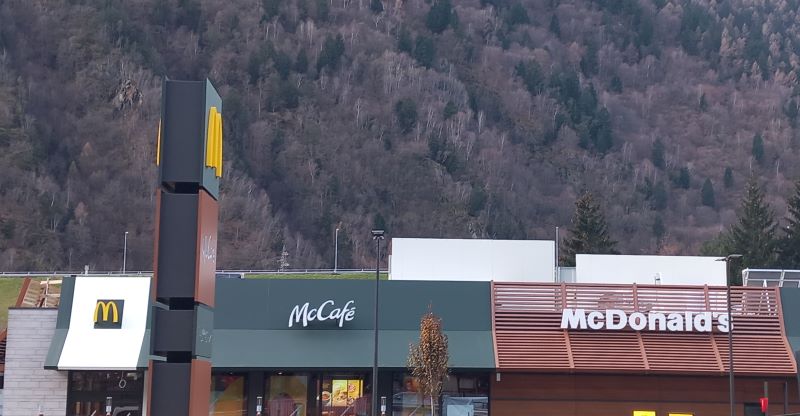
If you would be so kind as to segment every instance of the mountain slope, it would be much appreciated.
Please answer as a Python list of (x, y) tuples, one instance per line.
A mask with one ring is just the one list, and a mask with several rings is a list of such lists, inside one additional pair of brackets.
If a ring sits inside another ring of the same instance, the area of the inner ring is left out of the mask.
[[(374, 254), (367, 230), (384, 226), (392, 237), (552, 238), (554, 226), (567, 227), (577, 194), (590, 189), (601, 197), (620, 252), (697, 254), (701, 245), (732, 221), (746, 179), (752, 172), (764, 181), (770, 201), (781, 216), (797, 172), (799, 35), (798, 2), (626, 0), (622, 1), (494, 0), (489, 1), (255, 0), (73, 0), (65, 2), (35, 0), (0, 4), (0, 155), (7, 169), (0, 180), (0, 269), (120, 268), (123, 232), (129, 231), (128, 269), (151, 268), (155, 167), (153, 163), (161, 78), (198, 79), (208, 76), (224, 97), (226, 173), (221, 198), (220, 268), (277, 268), (281, 252), (287, 251), (290, 267), (320, 267), (332, 265), (334, 228), (340, 225), (340, 267), (369, 267)], [(142, 94), (120, 106), (116, 92), (130, 84)], [(710, 180), (714, 201), (700, 195), (706, 179)]]

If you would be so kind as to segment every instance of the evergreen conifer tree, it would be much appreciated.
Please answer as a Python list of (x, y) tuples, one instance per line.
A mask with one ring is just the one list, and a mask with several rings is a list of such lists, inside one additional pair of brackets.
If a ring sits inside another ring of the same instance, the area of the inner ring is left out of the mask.
[(401, 28), (399, 31), (397, 45), (398, 50), (410, 54), (413, 52), (413, 41), (410, 32), (405, 28)]
[(732, 169), (730, 167), (726, 167), (725, 171), (724, 172), (724, 184), (725, 188), (730, 188), (733, 186), (734, 182)]
[(441, 33), (452, 23), (454, 15), (452, 5), (450, 0), (438, 0), (432, 6), (426, 18), (426, 24), (429, 30), (437, 34)]
[(688, 167), (682, 167), (677, 175), (673, 179), (674, 186), (684, 189), (689, 189), (691, 185), (691, 175)]
[(652, 227), (652, 231), (654, 236), (659, 240), (665, 235), (666, 229), (661, 216), (656, 216)]
[(713, 183), (707, 177), (702, 186), (701, 193), (701, 201), (703, 205), (710, 207), (715, 207), (715, 196), (714, 192)]
[(664, 147), (663, 143), (660, 139), (656, 139), (653, 144), (651, 152), (651, 161), (655, 167), (663, 169), (665, 166), (664, 151)]
[(550, 21), (549, 27), (549, 31), (554, 34), (557, 38), (561, 39), (561, 34), (560, 23), (557, 15), (553, 14)]
[(429, 37), (421, 35), (416, 38), (416, 42), (413, 54), (414, 58), (422, 65), (427, 68), (429, 68), (433, 65), (435, 57), (435, 46), (433, 40)]
[(616, 241), (611, 240), (608, 234), (608, 225), (600, 206), (591, 194), (587, 192), (576, 201), (576, 207), (568, 237), (564, 241), (564, 253), (561, 259), (561, 264), (567, 266), (575, 266), (575, 254), (616, 254)]
[(615, 74), (611, 79), (609, 89), (613, 92), (617, 93), (621, 93), (623, 90), (623, 86), (621, 78), (617, 75)]
[(652, 189), (652, 205), (654, 209), (660, 211), (666, 209), (668, 204), (668, 194), (666, 188), (662, 182), (658, 182)]
[[(773, 265), (775, 259), (776, 245), (776, 232), (777, 224), (774, 218), (774, 213), (764, 199), (764, 195), (755, 178), (751, 177), (747, 185), (744, 198), (741, 205), (737, 223), (733, 225), (727, 236), (725, 247), (728, 254), (741, 254), (743, 258), (741, 263), (743, 267), (769, 267)], [(738, 273), (733, 275), (738, 277)]]
[(780, 242), (779, 253), (779, 266), (784, 269), (795, 269), (800, 268), (800, 180), (795, 185), (795, 194), (788, 200), (788, 214), (786, 219), (788, 224), (784, 230), (785, 234)]
[(762, 135), (757, 133), (753, 138), (752, 149), (752, 155), (759, 164), (763, 163), (764, 157), (764, 145)]

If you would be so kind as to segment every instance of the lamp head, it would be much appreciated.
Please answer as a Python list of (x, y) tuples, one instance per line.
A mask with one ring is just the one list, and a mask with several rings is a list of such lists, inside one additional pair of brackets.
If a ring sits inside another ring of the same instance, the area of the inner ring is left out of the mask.
[(722, 258), (717, 259), (716, 261), (725, 261), (727, 262), (731, 260), (737, 260), (742, 258), (744, 256), (740, 254), (731, 254), (727, 256)]

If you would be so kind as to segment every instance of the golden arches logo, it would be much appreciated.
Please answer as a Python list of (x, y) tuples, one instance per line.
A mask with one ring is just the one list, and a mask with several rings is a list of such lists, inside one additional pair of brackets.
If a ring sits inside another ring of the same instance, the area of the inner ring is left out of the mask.
[(94, 312), (94, 320), (95, 328), (120, 328), (121, 326), (122, 315), (124, 304), (124, 300), (97, 300)]
[(209, 111), (208, 120), (206, 144), (205, 166), (215, 170), (215, 177), (222, 177), (222, 142), (223, 138), (222, 121), (222, 115), (218, 112), (217, 107), (212, 106)]
[(162, 128), (161, 124), (161, 120), (159, 120), (158, 127), (157, 137), (156, 150), (156, 166), (160, 165), (161, 147), (161, 138), (162, 134), (161, 129)]

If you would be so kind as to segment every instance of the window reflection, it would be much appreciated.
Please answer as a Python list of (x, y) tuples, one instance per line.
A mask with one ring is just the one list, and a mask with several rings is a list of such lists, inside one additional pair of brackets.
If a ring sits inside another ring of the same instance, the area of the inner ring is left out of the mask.
[(247, 403), (245, 376), (241, 374), (226, 373), (228, 374), (214, 374), (212, 380), (212, 389), (210, 411), (209, 415), (218, 416), (245, 416)]
[(106, 397), (112, 397), (112, 416), (140, 416), (143, 402), (144, 377), (142, 372), (138, 371), (70, 371), (69, 376), (67, 416), (76, 416), (105, 415), (105, 405)]
[[(488, 416), (489, 412), (489, 385), (488, 374), (451, 374), (444, 382), (441, 401), (434, 404), (437, 415), (448, 416)], [(432, 414), (430, 397), (422, 397), (417, 380), (406, 373), (395, 373), (393, 381), (392, 416), (423, 416)]]
[(271, 375), (267, 381), (267, 391), (268, 391), (265, 409), (268, 416), (306, 416), (308, 405), (308, 384), (309, 377), (306, 375)]

